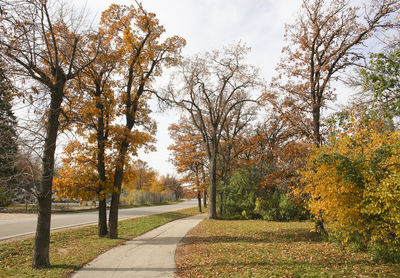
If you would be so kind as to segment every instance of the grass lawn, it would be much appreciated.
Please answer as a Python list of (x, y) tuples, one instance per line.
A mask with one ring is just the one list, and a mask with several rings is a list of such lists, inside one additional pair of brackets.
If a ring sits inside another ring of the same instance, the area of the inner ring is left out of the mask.
[(197, 214), (197, 208), (192, 208), (160, 214), (125, 220), (119, 222), (119, 239), (98, 238), (97, 233), (97, 226), (91, 226), (56, 232), (51, 233), (50, 254), (50, 260), (52, 267), (48, 269), (38, 270), (32, 270), (31, 266), (34, 241), (33, 239), (26, 240), (7, 243), (0, 245), (0, 277), (66, 277), (72, 272), (111, 248), (168, 222)]
[(305, 222), (270, 222), (258, 220), (242, 221), (205, 220), (187, 234), (177, 251), (176, 258), (178, 269), (178, 277), (400, 277), (400, 264), (387, 264), (373, 262), (366, 253), (348, 251), (334, 244), (321, 239), (317, 234), (310, 232), (313, 223)]

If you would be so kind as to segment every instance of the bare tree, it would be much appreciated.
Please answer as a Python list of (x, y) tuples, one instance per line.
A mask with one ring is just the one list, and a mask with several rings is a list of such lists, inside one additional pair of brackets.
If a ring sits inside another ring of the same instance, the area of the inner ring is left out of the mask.
[(240, 161), (239, 163), (240, 156), (246, 147), (244, 146), (243, 141), (245, 134), (250, 131), (245, 129), (255, 120), (257, 113), (257, 103), (250, 103), (243, 102), (235, 107), (230, 114), (223, 128), (221, 140), (221, 144), (217, 163), (218, 167), (217, 176), (221, 181), (220, 183), (221, 187), (219, 190), (220, 200), (220, 214), (223, 215), (224, 199), (224, 187), (228, 184), (233, 172), (239, 168)]
[(201, 135), (209, 163), (210, 197), (210, 204), (209, 219), (216, 219), (217, 162), (220, 149), (221, 138), (226, 124), (231, 120), (232, 115), (239, 106), (253, 101), (252, 92), (260, 88), (260, 83), (258, 77), (258, 71), (253, 67), (245, 64), (245, 59), (249, 49), (239, 43), (238, 44), (230, 46), (221, 51), (215, 51), (196, 56), (188, 59), (182, 63), (181, 70), (179, 74), (182, 80), (183, 87), (175, 90), (171, 89), (168, 97), (178, 106), (188, 113), (193, 124), (197, 128)]
[(399, 10), (400, 5), (397, 0), (371, 0), (369, 6), (363, 9), (352, 5), (346, 0), (303, 0), (301, 12), (295, 23), (286, 27), (286, 37), (288, 44), (282, 51), (284, 55), (277, 69), (280, 75), (272, 82), (275, 88), (286, 93), (283, 102), (283, 115), (286, 120), (301, 133), (312, 140), (315, 144), (320, 145), (323, 140), (321, 133), (321, 110), (326, 107), (328, 101), (334, 100), (335, 95), (330, 83), (338, 78), (340, 73), (349, 67), (355, 65), (363, 59), (363, 47), (365, 43), (376, 30), (393, 26), (393, 13)]
[(45, 90), (41, 92), (35, 91), (33, 92), (45, 94), (48, 100), (46, 110), (41, 112), (46, 115), (45, 120), (46, 128), (42, 159), (42, 175), (38, 197), (39, 209), (33, 260), (33, 268), (44, 268), (50, 266), (49, 253), (52, 192), (52, 183), (54, 168), (54, 155), (56, 147), (57, 136), (60, 124), (60, 116), (62, 112), (61, 105), (67, 93), (65, 89), (68, 81), (73, 79), (89, 64), (93, 61), (94, 57), (89, 58), (85, 56), (88, 31), (81, 31), (82, 17), (78, 16), (63, 3), (37, 0), (15, 1), (2, 1), (1, 6), (3, 11), (1, 24), (0, 45), (0, 53), (5, 61), (10, 63), (15, 77), (21, 77), (20, 81), (22, 85), (32, 85), (36, 83), (40, 84)]

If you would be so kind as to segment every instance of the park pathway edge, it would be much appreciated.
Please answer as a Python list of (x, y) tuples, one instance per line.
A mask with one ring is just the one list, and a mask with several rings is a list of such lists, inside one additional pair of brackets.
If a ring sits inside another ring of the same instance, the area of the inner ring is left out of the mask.
[(159, 227), (109, 250), (98, 257), (73, 274), (72, 278), (106, 278), (141, 277), (145, 278), (152, 277), (173, 277), (176, 270), (175, 259), (175, 253), (177, 246), (183, 237), (194, 227), (206, 218), (206, 214), (202, 214), (173, 221)]

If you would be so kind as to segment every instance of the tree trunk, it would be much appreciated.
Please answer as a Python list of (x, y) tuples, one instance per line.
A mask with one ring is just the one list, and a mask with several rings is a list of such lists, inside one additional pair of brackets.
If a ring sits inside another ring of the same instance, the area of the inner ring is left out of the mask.
[(114, 239), (118, 238), (118, 217), (119, 201), (120, 193), (118, 192), (113, 192), (112, 195), (111, 200), (111, 204), (109, 214), (109, 230), (108, 237), (112, 239)]
[[(322, 137), (320, 133), (320, 113), (321, 105), (316, 104), (313, 108), (313, 128), (314, 142), (318, 148), (322, 145)], [(320, 216), (314, 220), (314, 224), (316, 232), (321, 234), (325, 234), (327, 233), (323, 222), (322, 215), (318, 215)]]
[(207, 208), (207, 190), (204, 190), (203, 197), (203, 204), (204, 208)]
[(110, 209), (109, 216), (109, 235), (108, 233), (109, 238), (115, 239), (118, 238), (118, 215), (119, 203), (121, 188), (123, 177), (123, 170), (124, 166), (125, 158), (129, 145), (127, 139), (125, 138), (121, 145), (118, 156), (114, 179), (113, 191), (112, 196)]
[(220, 193), (220, 213), (221, 217), (223, 213), (223, 201), (224, 195), (222, 190)]
[(52, 92), (51, 97), (50, 109), (48, 114), (48, 118), (45, 142), (44, 143), (44, 149), (42, 161), (42, 174), (40, 187), (38, 197), (38, 201), (39, 207), (37, 224), (35, 242), (32, 268), (45, 268), (50, 266), (49, 252), (50, 236), (51, 213), (52, 193), (52, 186), (54, 166), (54, 155), (56, 147), (57, 136), (59, 125), (59, 116), (61, 111), (60, 107), (63, 99), (63, 90), (65, 82), (59, 83), (58, 87)]
[(326, 234), (326, 232), (323, 222), (324, 221), (320, 219), (316, 219), (315, 221), (314, 219), (314, 223), (315, 231), (320, 234)]
[(201, 201), (201, 194), (199, 188), (197, 191), (198, 207), (200, 213), (202, 212)]
[(322, 140), (322, 138), (320, 132), (320, 106), (316, 105), (313, 108), (312, 114), (313, 118), (313, 130), (314, 142), (318, 147), (321, 146)]
[[(38, 218), (37, 222), (35, 242), (33, 260), (33, 268), (37, 269), (50, 267), (49, 251), (50, 235), (51, 211), (51, 194), (44, 194), (44, 190), (42, 189), (43, 194), (39, 194), (42, 196), (38, 196), (38, 206), (39, 204), (38, 213)], [(49, 187), (49, 182), (43, 183), (43, 177), (41, 187)]]
[(107, 234), (107, 226), (106, 203), (106, 196), (102, 192), (104, 189), (104, 184), (106, 181), (105, 160), (104, 156), (105, 150), (105, 140), (104, 119), (103, 106), (99, 100), (96, 105), (99, 110), (98, 118), (97, 137), (97, 145), (98, 149), (97, 158), (97, 168), (99, 176), (101, 182), (99, 188), (99, 200), (98, 223), (98, 233), (99, 237), (105, 237)]
[(210, 181), (210, 204), (209, 215), (209, 219), (215, 219), (217, 218), (216, 207), (216, 197), (217, 191), (216, 193), (217, 183), (216, 176), (217, 152), (214, 146), (214, 148), (211, 154), (210, 161), (209, 169)]
[(106, 205), (106, 199), (99, 199), (99, 211), (98, 218), (99, 216), (98, 223), (98, 233), (99, 237), (103, 237), (107, 236), (107, 224)]

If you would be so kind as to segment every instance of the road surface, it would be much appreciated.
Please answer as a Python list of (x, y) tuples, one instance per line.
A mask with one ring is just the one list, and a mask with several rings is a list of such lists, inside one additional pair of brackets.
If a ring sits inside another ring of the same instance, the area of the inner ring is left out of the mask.
[[(20, 218), (0, 220), (0, 241), (13, 238), (14, 237), (23, 236), (35, 233), (37, 220), (37, 215), (31, 215), (33, 216)], [(97, 223), (98, 217), (97, 211), (93, 212), (60, 214), (53, 214), (51, 221), (51, 229), (54, 230)], [(197, 202), (196, 200), (192, 200), (172, 205), (168, 205), (125, 209), (119, 209), (119, 219), (133, 218), (177, 210), (196, 206)]]

